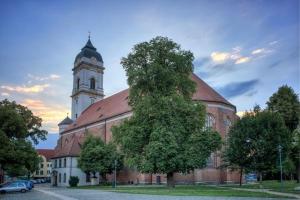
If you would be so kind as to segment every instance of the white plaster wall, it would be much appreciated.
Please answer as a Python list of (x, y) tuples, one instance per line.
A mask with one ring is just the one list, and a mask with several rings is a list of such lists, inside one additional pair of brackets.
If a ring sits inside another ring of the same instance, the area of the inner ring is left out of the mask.
[[(78, 118), (82, 112), (92, 103), (102, 99), (103, 97), (103, 70), (100, 70), (96, 67), (92, 65), (90, 66), (86, 64), (83, 64), (85, 67), (77, 69), (77, 72), (75, 69), (73, 76), (73, 90), (72, 94), (78, 93), (76, 95), (72, 97), (72, 112), (71, 116), (73, 120), (76, 119), (76, 113)], [(95, 89), (90, 89), (90, 81), (91, 77), (95, 79)], [(78, 78), (80, 79), (79, 88), (78, 90), (77, 88), (77, 82)], [(78, 99), (78, 103), (76, 105), (76, 99)], [(77, 64), (78, 66), (76, 67), (80, 67), (81, 64)], [(88, 62), (92, 64), (92, 61)]]
[[(52, 160), (52, 166), (54, 166), (53, 169), (51, 170), (56, 170), (57, 172), (57, 186), (65, 186), (63, 187), (69, 186), (69, 183), (68, 183), (70, 176), (77, 176), (79, 179), (79, 181), (78, 185), (91, 185), (91, 182), (86, 182), (86, 175), (81, 169), (77, 167), (77, 157), (66, 157), (67, 159), (67, 164), (65, 168), (63, 165), (63, 163), (64, 157), (62, 158), (57, 158), (57, 168), (54, 168), (55, 166), (55, 159)], [(63, 160), (62, 161), (62, 166), (63, 167), (59, 168), (59, 159)], [(63, 176), (65, 172), (66, 174), (66, 182), (63, 182)], [(99, 182), (99, 175), (97, 172), (96, 177), (97, 175), (97, 182)], [(59, 172), (61, 175), (61, 182), (59, 182)], [(52, 182), (53, 184), (53, 179)]]

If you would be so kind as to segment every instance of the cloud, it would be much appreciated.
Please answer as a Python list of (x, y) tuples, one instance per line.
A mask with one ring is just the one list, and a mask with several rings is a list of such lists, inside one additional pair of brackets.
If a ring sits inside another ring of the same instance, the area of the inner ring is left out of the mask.
[(245, 63), (250, 61), (250, 57), (242, 57), (238, 59), (235, 61), (235, 64), (240, 64)]
[(234, 64), (240, 64), (248, 62), (252, 59), (251, 58), (250, 56), (242, 56), (241, 54), (242, 48), (238, 46), (231, 49), (233, 50), (230, 52), (216, 52), (218, 51), (212, 52), (210, 56), (212, 61), (218, 64), (222, 64), (228, 62)]
[(49, 87), (51, 85), (47, 84), (43, 84), (41, 85), (25, 86), (6, 86), (8, 85), (1, 86), (1, 88), (7, 91), (15, 92), (20, 93), (39, 93), (44, 91), (44, 89)]
[(3, 92), (0, 94), (3, 96), (9, 96), (9, 93)]
[(211, 59), (215, 62), (219, 63), (223, 63), (229, 59), (230, 59), (230, 53), (224, 52), (212, 52), (210, 56), (211, 56)]
[(55, 74), (51, 74), (48, 76), (43, 77), (39, 76), (31, 75), (33, 74), (28, 74), (27, 76), (32, 79), (38, 81), (52, 80), (56, 80), (60, 78), (60, 75)]
[(263, 48), (259, 48), (261, 49), (256, 49), (251, 52), (252, 55), (264, 53), (262, 52), (265, 52), (265, 49)]
[(240, 82), (236, 82), (228, 84), (227, 85), (223, 87), (218, 89), (222, 95), (223, 94), (226, 98), (230, 98), (234, 97), (248, 93), (250, 94), (252, 93), (253, 95), (255, 91), (254, 88), (259, 82), (259, 80), (258, 79), (254, 79), (252, 80)]
[(243, 117), (246, 113), (246, 111), (239, 111), (236, 113), (239, 117)]
[(273, 41), (268, 44), (270, 45), (274, 45), (278, 43), (278, 41)]
[(56, 132), (58, 131), (58, 127), (57, 125), (60, 121), (66, 117), (69, 110), (65, 107), (63, 107), (59, 105), (48, 104), (40, 100), (32, 99), (26, 99), (21, 102), (21, 104), (27, 107), (31, 110), (32, 110), (34, 114), (42, 118), (43, 122), (43, 127), (47, 130), (52, 132)]

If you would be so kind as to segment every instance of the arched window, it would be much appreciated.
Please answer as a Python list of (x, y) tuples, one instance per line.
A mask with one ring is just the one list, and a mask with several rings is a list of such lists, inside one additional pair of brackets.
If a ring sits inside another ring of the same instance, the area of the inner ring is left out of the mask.
[(227, 116), (225, 120), (224, 119), (224, 124), (226, 129), (226, 133), (228, 133), (230, 128), (232, 124), (232, 123), (229, 117)]
[(205, 121), (205, 127), (206, 129), (211, 128), (215, 128), (215, 122), (216, 122), (215, 118), (212, 114), (208, 113), (207, 113)]
[(76, 86), (78, 90), (80, 86), (80, 78), (77, 79), (77, 83)]
[(229, 117), (227, 115), (224, 121), (225, 129), (225, 142), (227, 145), (228, 138), (228, 134), (230, 130), (230, 128), (232, 124), (232, 123)]
[(95, 89), (95, 78), (91, 78), (90, 81), (90, 89)]

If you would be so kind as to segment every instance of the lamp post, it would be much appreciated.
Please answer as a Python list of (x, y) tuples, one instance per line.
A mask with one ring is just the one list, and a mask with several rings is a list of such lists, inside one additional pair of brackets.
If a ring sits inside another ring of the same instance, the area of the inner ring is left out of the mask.
[(114, 188), (116, 188), (116, 172), (117, 160), (114, 160)]
[(279, 156), (280, 170), (280, 187), (281, 189), (280, 190), (282, 191), (282, 183), (283, 185), (282, 178), (282, 160), (281, 156), (282, 150), (282, 146), (280, 145), (278, 145)]

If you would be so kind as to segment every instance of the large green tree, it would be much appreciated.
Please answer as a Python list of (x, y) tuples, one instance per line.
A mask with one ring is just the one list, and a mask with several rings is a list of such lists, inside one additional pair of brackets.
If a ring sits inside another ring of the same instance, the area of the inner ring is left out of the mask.
[(1, 168), (7, 171), (7, 173), (13, 176), (20, 175), (24, 175), (24, 172), (29, 173), (34, 171), (37, 169), (39, 161), (38, 155), (32, 145), (31, 141), (37, 144), (39, 140), (45, 140), (47, 132), (41, 129), (41, 125), (42, 119), (36, 116), (27, 108), (23, 106), (7, 100), (0, 101), (0, 138), (1, 136), (0, 145), (0, 162)]
[[(280, 114), (283, 118), (285, 122), (285, 123), (289, 130), (289, 134), (292, 135), (293, 138), (297, 140), (298, 134), (296, 133), (298, 133), (296, 129), (299, 125), (300, 117), (300, 103), (298, 95), (294, 92), (293, 88), (290, 87), (286, 85), (284, 85), (279, 88), (277, 92), (272, 95), (267, 103), (267, 109), (273, 112), (276, 112)], [(291, 160), (293, 161), (296, 168), (297, 180), (299, 183), (300, 179), (300, 156), (299, 147), (296, 145), (292, 145), (291, 154), (289, 155)], [(296, 143), (298, 142), (294, 143), (292, 144), (298, 144)]]
[(114, 165), (116, 160), (117, 162), (116, 170), (120, 170), (122, 167), (123, 162), (122, 160), (122, 156), (121, 154), (117, 152), (117, 150), (116, 146), (112, 143), (105, 144), (102, 140), (102, 139), (98, 137), (94, 137), (90, 135), (90, 136), (87, 137), (82, 146), (80, 154), (78, 161), (78, 165), (81, 169), (87, 173), (91, 173), (95, 176), (98, 171), (104, 181), (106, 181), (106, 174), (111, 174), (115, 167)]
[(167, 38), (163, 37), (157, 37), (147, 42), (145, 42), (135, 45), (132, 51), (127, 57), (122, 59), (121, 63), (126, 71), (128, 77), (129, 91), (129, 103), (132, 107), (133, 113), (132, 117), (112, 129), (114, 140), (118, 143), (126, 158), (127, 164), (132, 167), (137, 167), (138, 170), (144, 173), (166, 173), (168, 186), (174, 187), (173, 173), (178, 172), (187, 173), (196, 168), (201, 168), (206, 165), (206, 161), (210, 154), (218, 149), (221, 144), (221, 138), (219, 134), (213, 131), (208, 130), (204, 130), (205, 112), (205, 106), (200, 103), (192, 100), (192, 96), (195, 91), (195, 84), (190, 77), (193, 72), (193, 54), (189, 51), (182, 50), (179, 45)]

